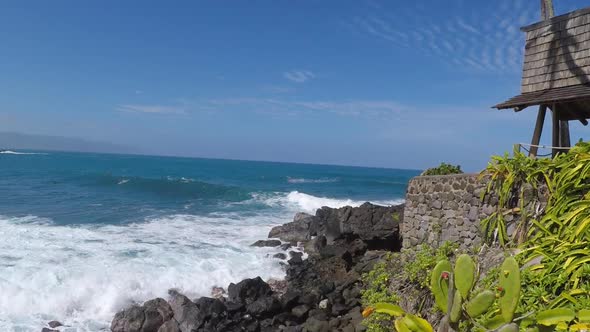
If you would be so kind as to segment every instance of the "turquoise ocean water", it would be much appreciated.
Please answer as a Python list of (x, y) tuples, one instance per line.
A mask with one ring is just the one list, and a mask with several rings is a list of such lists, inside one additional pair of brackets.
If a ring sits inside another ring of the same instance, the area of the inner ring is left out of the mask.
[(177, 288), (192, 296), (208, 295), (212, 286), (223, 286), (247, 277), (281, 278), (284, 274), (277, 260), (272, 258), (275, 249), (249, 247), (250, 243), (265, 237), (272, 226), (290, 221), (294, 213), (301, 211), (312, 213), (321, 206), (358, 205), (366, 201), (382, 204), (402, 203), (408, 180), (420, 171), (300, 164), (164, 157), (54, 152), (10, 151), (0, 153), (0, 315), (0, 326), (6, 331), (38, 331), (49, 320), (57, 319), (69, 325), (68, 331), (99, 331), (107, 328), (115, 312), (132, 302), (165, 295), (168, 289)]

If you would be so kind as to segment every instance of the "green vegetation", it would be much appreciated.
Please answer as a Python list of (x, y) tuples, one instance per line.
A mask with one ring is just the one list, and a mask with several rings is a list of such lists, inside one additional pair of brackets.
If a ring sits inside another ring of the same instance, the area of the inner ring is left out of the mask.
[[(485, 195), (495, 195), (498, 199), (497, 210), (489, 217), (482, 221), (482, 228), (488, 240), (498, 242), (503, 246), (510, 244), (522, 244), (526, 238), (526, 234), (530, 228), (531, 218), (535, 218), (543, 213), (542, 206), (534, 211), (527, 211), (526, 204), (540, 197), (540, 188), (547, 185), (550, 181), (550, 172), (553, 162), (548, 159), (532, 159), (515, 149), (513, 157), (509, 157), (507, 153), (504, 157), (494, 156), (486, 169), (481, 173), (482, 177), (489, 177), (489, 183)], [(513, 237), (509, 238), (507, 232), (507, 219), (509, 215), (514, 217), (520, 215)]]
[(463, 172), (460, 165), (453, 165), (442, 162), (438, 167), (436, 167), (430, 168), (424, 171), (421, 175), (443, 175), (458, 174), (462, 174)]
[[(478, 292), (472, 291), (478, 274), (475, 262), (469, 255), (463, 254), (456, 259), (454, 270), (447, 259), (438, 262), (431, 275), (431, 288), (436, 299), (436, 305), (447, 314), (437, 323), (440, 331), (478, 331), (517, 332), (523, 330), (532, 332), (537, 331), (585, 331), (590, 328), (590, 310), (584, 309), (577, 312), (569, 308), (556, 308), (535, 312), (531, 311), (515, 318), (515, 314), (520, 297), (521, 287), (520, 269), (515, 257), (507, 257), (502, 264), (496, 291), (486, 290)], [(427, 320), (407, 312), (397, 305), (390, 303), (378, 303), (363, 310), (363, 316), (369, 317), (374, 313), (395, 318), (393, 326), (397, 332), (411, 331), (420, 332), (433, 332), (433, 327)]]
[[(515, 151), (514, 157), (494, 158), (494, 162), (489, 165), (486, 173), (492, 177), (489, 192), (498, 196), (500, 208), (495, 215), (483, 221), (483, 226), (488, 235), (496, 234), (500, 245), (520, 245), (523, 251), (518, 257), (529, 266), (525, 271), (524, 277), (527, 281), (523, 297), (528, 306), (538, 309), (568, 306), (577, 309), (590, 308), (590, 149), (590, 143), (583, 142), (578, 144), (567, 153), (562, 153), (553, 159), (533, 160)], [(517, 205), (521, 206), (518, 211), (521, 215), (514, 235), (520, 240), (507, 239), (505, 216), (507, 210)], [(546, 206), (532, 204), (525, 199), (524, 188), (528, 186), (538, 198), (540, 186), (546, 186), (548, 194)]]
[(388, 267), (394, 260), (394, 254), (389, 253), (384, 260), (376, 264), (370, 272), (363, 275), (362, 280), (365, 287), (361, 292), (361, 299), (364, 306), (369, 306), (376, 303), (383, 302), (398, 302), (399, 298), (396, 294), (389, 289), (389, 281), (391, 277)]
[(438, 248), (435, 249), (429, 246), (424, 244), (420, 248), (403, 266), (403, 272), (406, 276), (408, 281), (423, 289), (427, 289), (430, 281), (429, 273), (434, 268), (438, 261), (451, 257), (458, 246), (454, 243), (446, 242)]
[[(389, 274), (387, 290), (391, 293), (387, 304), (365, 300), (364, 305), (370, 308), (365, 314), (375, 313), (380, 316), (382, 330), (368, 331), (433, 331), (427, 320), (437, 326), (448, 325), (458, 331), (590, 331), (590, 143), (580, 142), (568, 152), (560, 154), (553, 159), (532, 159), (515, 150), (513, 156), (495, 157), (481, 176), (490, 180), (482, 199), (496, 201), (498, 207), (493, 215), (481, 222), (487, 241), (505, 247), (507, 258), (501, 266), (483, 272), (468, 255), (458, 255), (452, 266), (452, 250), (443, 247), (437, 250), (424, 246), (414, 253), (399, 254), (395, 268), (386, 267), (380, 272), (384, 275)], [(408, 307), (406, 297), (410, 296), (423, 296), (426, 300), (416, 307)], [(430, 315), (434, 309), (442, 310), (445, 316)], [(384, 315), (396, 318), (384, 325)], [(393, 286), (393, 282), (402, 283), (405, 287)], [(423, 294), (420, 290), (428, 290), (429, 294)]]
[[(361, 300), (364, 307), (371, 308), (378, 303), (398, 303), (402, 302), (415, 304), (411, 309), (425, 314), (432, 312), (434, 299), (429, 289), (430, 279), (430, 272), (439, 261), (451, 257), (457, 248), (456, 244), (448, 242), (435, 249), (423, 244), (416, 252), (390, 253), (380, 262), (376, 264), (371, 271), (362, 276), (364, 288), (361, 292)], [(376, 313), (366, 318), (364, 322), (368, 332), (384, 332), (391, 331), (391, 322), (389, 316), (381, 313)]]

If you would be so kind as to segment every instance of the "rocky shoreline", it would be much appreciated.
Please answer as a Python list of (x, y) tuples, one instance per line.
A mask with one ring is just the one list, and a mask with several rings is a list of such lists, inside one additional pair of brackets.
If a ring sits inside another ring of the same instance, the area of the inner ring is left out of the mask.
[[(217, 288), (212, 296), (192, 300), (174, 290), (170, 290), (168, 299), (157, 298), (121, 311), (112, 319), (111, 332), (183, 332), (206, 331), (259, 331), (314, 332), (335, 331), (352, 332), (363, 331), (360, 297), (360, 279), (362, 274), (369, 271), (376, 262), (389, 251), (400, 251), (402, 242), (400, 228), (403, 216), (403, 205), (384, 207), (366, 203), (358, 207), (345, 207), (337, 209), (325, 207), (318, 209), (315, 215), (298, 213), (292, 222), (273, 228), (269, 234), (269, 240), (258, 241), (253, 245), (279, 247), (289, 253), (275, 254), (276, 258), (285, 260), (286, 276), (284, 280), (265, 281), (258, 277), (230, 284), (227, 289)], [(299, 246), (303, 248), (307, 258), (300, 252), (290, 250), (292, 246)]]

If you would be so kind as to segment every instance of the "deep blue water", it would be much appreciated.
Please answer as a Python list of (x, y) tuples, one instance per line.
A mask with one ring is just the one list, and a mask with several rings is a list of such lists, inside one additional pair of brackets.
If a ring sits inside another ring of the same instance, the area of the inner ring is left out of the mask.
[(144, 156), (54, 152), (34, 154), (30, 151), (18, 151), (20, 154), (0, 153), (0, 262), (0, 324), (10, 331), (38, 331), (44, 322), (55, 318), (72, 326), (71, 331), (96, 331), (105, 329), (115, 312), (132, 301), (140, 302), (155, 296), (165, 296), (167, 289), (176, 287), (188, 294), (206, 295), (212, 286), (223, 286), (246, 277), (280, 278), (283, 273), (278, 261), (270, 256), (276, 249), (249, 247), (250, 243), (265, 236), (272, 226), (289, 221), (296, 211), (312, 212), (324, 205), (335, 207), (360, 204), (366, 200), (386, 205), (398, 202), (403, 198), (408, 180), (420, 171), (283, 163)]
[[(355, 200), (388, 201), (403, 198), (408, 180), (419, 171), (284, 163), (125, 155), (50, 152), (46, 154), (20, 155), (0, 154), (0, 215), (11, 216), (32, 215), (49, 218), (59, 224), (110, 223), (114, 224), (137, 221), (149, 216), (179, 212), (200, 215), (214, 212), (274, 209), (265, 203), (264, 198), (277, 197), (295, 191), (318, 197), (325, 197), (341, 200)], [(230, 204), (249, 202), (253, 204), (235, 205)], [(251, 200), (259, 196), (258, 202)]]

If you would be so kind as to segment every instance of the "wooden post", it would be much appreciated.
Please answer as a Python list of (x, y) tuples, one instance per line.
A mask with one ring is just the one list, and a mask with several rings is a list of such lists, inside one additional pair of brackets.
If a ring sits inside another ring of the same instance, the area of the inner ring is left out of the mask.
[(560, 143), (560, 127), (559, 114), (555, 104), (553, 104), (552, 109), (552, 145), (553, 147), (552, 152), (552, 156), (555, 157), (559, 151)]
[[(569, 122), (566, 120), (560, 120), (560, 147), (571, 147), (570, 137), (569, 128)], [(566, 152), (565, 148), (563, 151)]]
[(552, 18), (554, 16), (554, 12), (553, 1), (551, 0), (541, 0), (541, 19), (544, 20)]
[(560, 120), (560, 146), (563, 147), (570, 147), (571, 145), (570, 140), (569, 121), (567, 120)]
[[(531, 145), (529, 156), (533, 158), (537, 157), (538, 149), (537, 145), (539, 145), (547, 109), (547, 105), (540, 105), (538, 112), (537, 119), (531, 143), (532, 147)], [(552, 0), (541, 0), (541, 20), (548, 20), (554, 16), (554, 9)], [(556, 113), (554, 108), (553, 110), (553, 142), (554, 142), (553, 146), (556, 146), (555, 141), (556, 134), (555, 131), (556, 126), (555, 121)], [(569, 136), (569, 127), (567, 130), (568, 138)], [(557, 140), (559, 140), (559, 136), (557, 136)], [(554, 156), (556, 151), (553, 151)]]
[(538, 151), (538, 147), (544, 124), (545, 117), (546, 115), (547, 105), (540, 105), (538, 113), (535, 127), (532, 140), (531, 145), (529, 152), (529, 157), (534, 158), (537, 156)]

